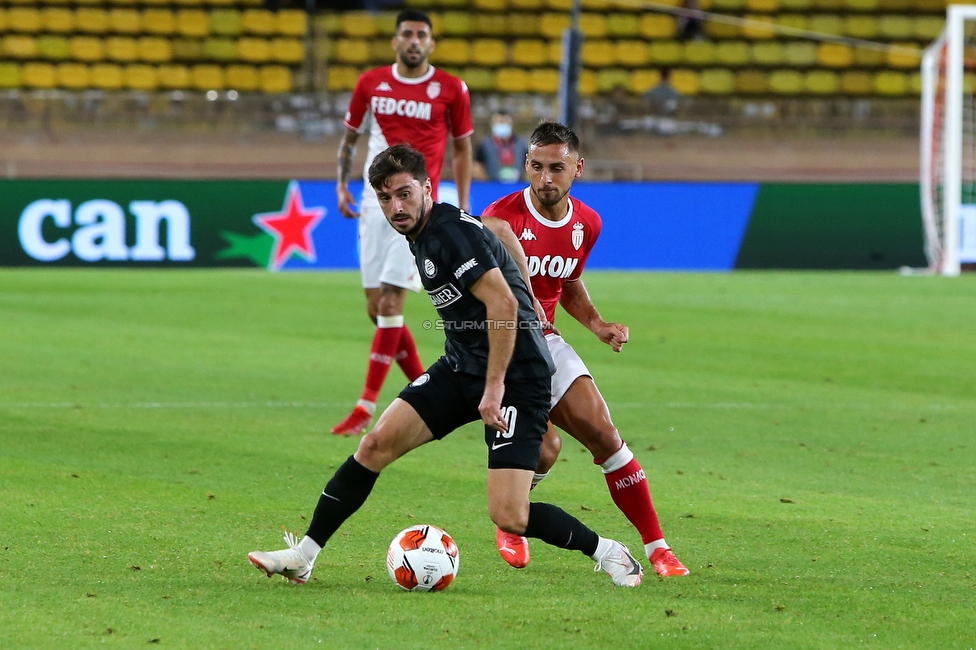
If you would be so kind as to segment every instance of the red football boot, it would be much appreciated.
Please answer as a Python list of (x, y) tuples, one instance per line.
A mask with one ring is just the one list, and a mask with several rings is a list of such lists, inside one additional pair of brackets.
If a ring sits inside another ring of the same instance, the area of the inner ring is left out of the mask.
[(499, 553), (508, 564), (515, 568), (523, 568), (529, 564), (530, 560), (530, 552), (527, 538), (515, 534), (507, 533), (496, 527), (496, 543)]

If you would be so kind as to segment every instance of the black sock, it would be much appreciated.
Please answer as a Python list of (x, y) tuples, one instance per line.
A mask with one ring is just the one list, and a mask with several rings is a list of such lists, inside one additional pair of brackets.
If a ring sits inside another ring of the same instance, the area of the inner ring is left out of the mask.
[(342, 524), (363, 505), (370, 493), (379, 475), (360, 464), (351, 455), (340, 467), (328, 483), (319, 500), (306, 535), (323, 547)]
[(556, 506), (547, 503), (531, 502), (528, 524), (524, 533), (525, 537), (537, 538), (548, 544), (561, 548), (580, 551), (589, 557), (596, 552), (599, 536), (574, 517)]

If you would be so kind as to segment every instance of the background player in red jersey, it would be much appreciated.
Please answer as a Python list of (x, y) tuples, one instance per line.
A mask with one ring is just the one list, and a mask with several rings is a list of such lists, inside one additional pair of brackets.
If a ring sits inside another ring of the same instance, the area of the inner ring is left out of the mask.
[(422, 11), (408, 10), (399, 13), (392, 46), (396, 53), (395, 64), (363, 72), (357, 83), (345, 119), (346, 131), (338, 149), (338, 176), (336, 189), (340, 213), (349, 218), (359, 218), (360, 264), (369, 317), (377, 326), (370, 354), (364, 390), (355, 408), (347, 418), (332, 429), (333, 434), (352, 435), (362, 433), (369, 426), (376, 407), (376, 401), (393, 361), (397, 362), (411, 382), (424, 371), (412, 334), (404, 323), (403, 310), (407, 289), (417, 291), (421, 286), (415, 263), (405, 240), (387, 222), (371, 188), (365, 184), (359, 211), (348, 187), (358, 137), (369, 130), (368, 149), (364, 172), (378, 153), (395, 144), (409, 144), (424, 154), (432, 183), (434, 200), (438, 200), (438, 187), (449, 135), (453, 138), (453, 169), (460, 208), (469, 210), (472, 167), (472, 123), (468, 90), (462, 80), (430, 65), (428, 59), (434, 48), (430, 18)]
[[(531, 134), (525, 168), (531, 186), (495, 201), (483, 213), (506, 221), (520, 240), (527, 257), (533, 292), (545, 311), (548, 322), (554, 323), (556, 303), (618, 353), (629, 338), (628, 327), (602, 319), (580, 278), (587, 259), (602, 229), (600, 214), (568, 194), (574, 180), (582, 175), (584, 164), (575, 132), (553, 121), (540, 124)], [(603, 471), (612, 499), (641, 534), (646, 554), (658, 575), (683, 576), (689, 573), (666, 544), (652, 501), (644, 470), (614, 427), (609, 410), (582, 359), (551, 327), (545, 337), (557, 369), (552, 379), (551, 423), (545, 436), (543, 454), (532, 485), (544, 479), (557, 459), (561, 443), (553, 423), (584, 444)], [(526, 565), (530, 557), (526, 538), (496, 530), (499, 553), (517, 569)]]

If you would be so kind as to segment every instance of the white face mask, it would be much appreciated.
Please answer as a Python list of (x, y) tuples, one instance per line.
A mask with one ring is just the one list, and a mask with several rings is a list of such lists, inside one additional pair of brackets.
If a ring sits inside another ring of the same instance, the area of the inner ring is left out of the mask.
[(512, 136), (512, 125), (504, 122), (492, 124), (492, 133), (494, 137), (504, 140)]

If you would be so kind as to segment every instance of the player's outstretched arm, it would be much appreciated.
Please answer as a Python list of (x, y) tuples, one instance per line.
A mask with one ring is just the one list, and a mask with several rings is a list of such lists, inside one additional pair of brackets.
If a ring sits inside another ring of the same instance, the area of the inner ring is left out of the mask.
[(481, 220), (499, 239), (508, 251), (517, 265), (532, 299), (535, 312), (544, 328), (552, 328), (551, 322), (549, 323), (542, 305), (535, 297), (528, 269), (528, 262), (521, 244), (511, 228), (508, 222), (500, 218), (482, 215)]
[(564, 282), (560, 303), (569, 314), (611, 347), (616, 352), (620, 352), (623, 346), (629, 339), (629, 328), (622, 324), (607, 322), (603, 320), (588, 294), (582, 279)]
[(470, 213), (470, 195), (473, 165), (473, 151), (472, 136), (453, 140), (453, 156), (452, 167), (460, 205), (458, 207), (465, 211)]
[(514, 350), (518, 324), (518, 303), (500, 269), (496, 267), (486, 272), (471, 285), (470, 292), (486, 306), (486, 326), (489, 349), (484, 395), (478, 408), (485, 424), (499, 431), (507, 431), (507, 421), (502, 417), (501, 404), (505, 389), (505, 375)]
[(351, 177), (353, 164), (356, 153), (356, 145), (359, 135), (356, 131), (347, 128), (340, 142), (337, 155), (337, 181), (336, 188), (339, 210), (344, 217), (355, 218), (359, 216), (355, 199), (348, 188), (348, 183)]

